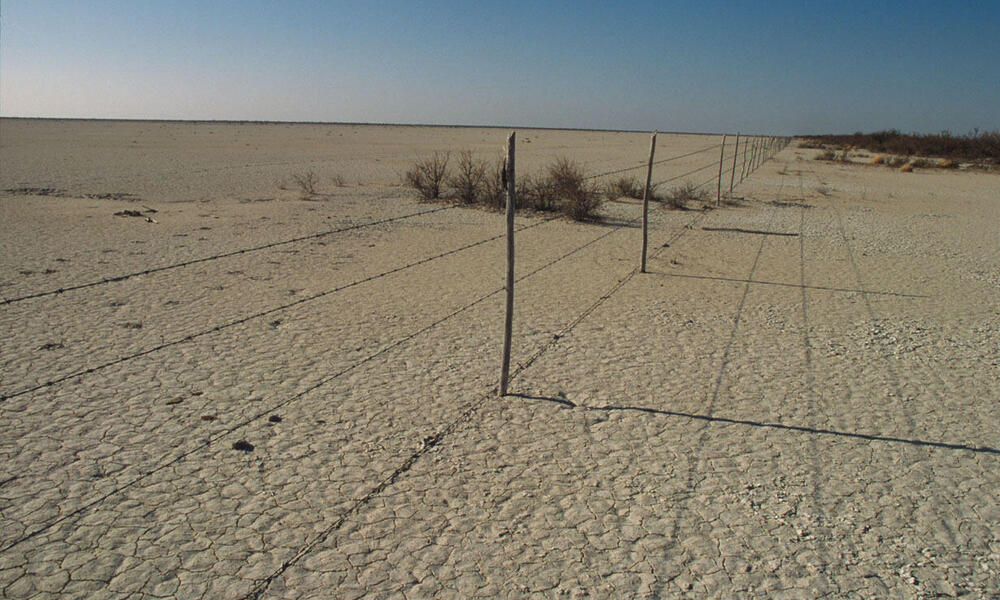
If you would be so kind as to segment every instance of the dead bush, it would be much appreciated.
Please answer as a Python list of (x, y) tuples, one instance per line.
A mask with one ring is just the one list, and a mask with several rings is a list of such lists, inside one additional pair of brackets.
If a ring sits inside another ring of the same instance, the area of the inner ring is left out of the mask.
[(595, 219), (602, 202), (601, 196), (596, 185), (588, 181), (584, 168), (562, 156), (549, 166), (547, 172), (547, 183), (552, 189), (561, 211), (575, 220), (582, 221)]
[(487, 165), (485, 161), (475, 159), (471, 151), (464, 151), (459, 154), (456, 165), (457, 173), (448, 180), (449, 184), (455, 191), (457, 197), (465, 204), (472, 204), (480, 201), (484, 193), (487, 177)]
[(311, 170), (304, 173), (293, 174), (292, 179), (295, 185), (299, 188), (300, 194), (303, 199), (308, 199), (313, 197), (317, 194), (316, 187), (318, 184), (318, 178), (314, 172)]
[(826, 150), (815, 156), (815, 160), (830, 161), (836, 160), (837, 156), (835, 152), (831, 150)]
[(416, 190), (421, 196), (423, 200), (429, 201), (441, 198), (444, 184), (448, 181), (448, 165), (451, 153), (442, 154), (435, 152), (432, 157), (423, 159), (414, 164), (412, 168), (405, 173), (405, 183)]
[(490, 209), (502, 211), (506, 209), (506, 188), (504, 184), (505, 175), (504, 170), (504, 160), (498, 159), (488, 171), (483, 188), (483, 201)]

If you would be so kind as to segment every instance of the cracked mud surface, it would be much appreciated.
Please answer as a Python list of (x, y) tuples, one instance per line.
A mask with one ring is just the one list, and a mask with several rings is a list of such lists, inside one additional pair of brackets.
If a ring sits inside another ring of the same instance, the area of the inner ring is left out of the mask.
[[(736, 189), (746, 200), (716, 211), (652, 212), (649, 273), (634, 274), (639, 230), (519, 217), (512, 396), (495, 399), (503, 305), (502, 216), (463, 208), (446, 210), (0, 306), (0, 596), (7, 598), (579, 598), (879, 598), (1000, 597), (1000, 393), (1000, 177), (981, 173), (887, 172), (810, 161), (810, 152), (788, 147)], [(111, 163), (83, 178), (93, 164), (69, 162), (64, 174), (46, 180), (22, 154), (61, 137), (56, 131), (25, 142), (5, 134), (0, 196), (3, 300), (427, 209), (387, 183), (418, 140), (419, 129), (369, 131), (341, 125), (370, 160), (349, 163), (361, 185), (335, 190), (321, 203), (284, 196), (274, 185), (282, 154), (226, 157), (158, 189), (155, 172), (129, 186)], [(629, 164), (644, 135), (538, 131), (524, 154), (574, 146), (593, 169)], [(433, 144), (491, 150), (495, 131), (430, 129)], [(657, 155), (681, 154), (712, 142), (703, 136), (665, 136)], [(112, 214), (154, 197), (156, 224)], [(233, 125), (232, 135), (267, 144), (266, 129)], [(637, 216), (635, 204), (608, 204), (609, 215), (627, 221)], [(215, 173), (205, 201), (184, 201)], [(696, 156), (672, 168), (680, 172), (700, 165)], [(125, 172), (143, 173), (140, 162), (125, 162)], [(116, 190), (145, 198), (100, 197)], [(164, 124), (160, 136), (186, 136)]]

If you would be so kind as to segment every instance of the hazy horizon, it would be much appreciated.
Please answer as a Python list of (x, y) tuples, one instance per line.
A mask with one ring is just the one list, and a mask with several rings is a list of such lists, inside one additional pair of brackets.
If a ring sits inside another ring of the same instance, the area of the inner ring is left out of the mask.
[(768, 5), (705, 3), (694, 6), (505, 3), (413, 5), (396, 1), (363, 4), (310, 2), (120, 3), (6, 0), (0, 7), (0, 113), (3, 117), (309, 123), (349, 123), (715, 133), (739, 131), (775, 135), (800, 135), (893, 129), (924, 133), (1000, 130), (1000, 5), (986, 2), (954, 5), (918, 1), (899, 7), (843, 2), (835, 8), (781, 2)]

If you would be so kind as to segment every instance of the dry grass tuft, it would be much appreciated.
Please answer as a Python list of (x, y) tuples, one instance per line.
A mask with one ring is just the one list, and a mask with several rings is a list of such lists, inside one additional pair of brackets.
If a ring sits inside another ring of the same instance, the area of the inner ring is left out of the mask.
[(881, 154), (878, 154), (873, 157), (872, 161), (871, 161), (873, 165), (881, 165), (885, 163), (885, 159), (884, 158)]
[(689, 203), (696, 202), (707, 204), (710, 200), (710, 194), (705, 190), (700, 188), (692, 183), (688, 182), (670, 189), (667, 193), (662, 196), (656, 196), (654, 198), (669, 208), (678, 209), (685, 209)]
[(610, 182), (605, 186), (605, 195), (608, 200), (616, 200), (620, 198), (625, 198), (640, 199), (643, 197), (644, 187), (635, 176), (622, 176)]
[(900, 172), (912, 172), (913, 170), (913, 166), (911, 163), (907, 163), (898, 168)]

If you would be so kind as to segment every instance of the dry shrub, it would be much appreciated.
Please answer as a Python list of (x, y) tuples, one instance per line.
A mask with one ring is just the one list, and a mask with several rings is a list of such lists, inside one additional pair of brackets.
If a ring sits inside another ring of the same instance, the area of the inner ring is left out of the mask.
[(443, 186), (448, 179), (448, 165), (450, 153), (440, 154), (436, 151), (432, 157), (419, 160), (405, 175), (405, 184), (417, 190), (423, 199), (428, 201), (440, 198), (442, 194)]
[(504, 161), (499, 158), (489, 170), (483, 188), (483, 201), (486, 206), (494, 210), (504, 211), (506, 207), (506, 187), (504, 183), (505, 178)]
[(293, 174), (292, 179), (295, 185), (299, 188), (302, 198), (307, 199), (311, 198), (317, 194), (316, 187), (318, 183), (318, 178), (314, 172), (311, 170), (304, 173)]
[(559, 204), (561, 211), (575, 220), (582, 221), (595, 219), (602, 202), (601, 195), (595, 185), (588, 181), (584, 169), (579, 165), (564, 157), (556, 160), (547, 170), (548, 178), (547, 184), (551, 186)]
[(958, 167), (958, 165), (956, 162), (949, 159), (942, 159), (937, 165), (937, 167), (945, 169), (954, 169)]
[(560, 210), (560, 200), (553, 183), (550, 179), (544, 176), (527, 174), (517, 178), (516, 191), (516, 200), (519, 207), (546, 212), (555, 212)]
[(930, 168), (936, 165), (935, 163), (929, 160), (921, 158), (917, 158), (910, 161), (911, 166), (914, 168)]
[(834, 151), (830, 150), (826, 150), (815, 156), (815, 160), (831, 161), (836, 160), (837, 157)]
[(684, 209), (691, 202), (697, 202), (708, 203), (710, 199), (708, 192), (689, 182), (688, 182), (670, 189), (670, 190), (661, 197), (657, 196), (656, 199), (669, 208), (678, 209)]
[(899, 167), (907, 163), (909, 159), (901, 157), (894, 156), (887, 159), (886, 164), (890, 167)]
[(449, 184), (455, 191), (458, 198), (465, 204), (473, 204), (480, 200), (484, 192), (487, 180), (487, 162), (480, 160), (476, 160), (473, 156), (472, 152), (467, 150), (460, 153), (457, 162), (457, 173), (448, 179)]
[(616, 200), (619, 198), (627, 198), (640, 199), (643, 197), (644, 187), (635, 176), (622, 176), (608, 183), (605, 189), (605, 195), (608, 200)]
[(899, 171), (902, 172), (912, 172), (913, 170), (913, 165), (909, 163), (906, 163), (899, 167)]
[(873, 157), (872, 161), (871, 161), (873, 165), (880, 165), (884, 164), (885, 160), (883, 156), (880, 154), (878, 154)]

